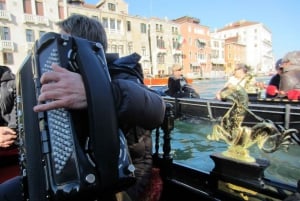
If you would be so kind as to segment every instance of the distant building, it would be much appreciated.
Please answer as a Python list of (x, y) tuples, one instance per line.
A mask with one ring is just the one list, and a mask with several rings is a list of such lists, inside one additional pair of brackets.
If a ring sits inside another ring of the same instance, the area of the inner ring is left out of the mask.
[(239, 60), (243, 60), (249, 65), (253, 67), (255, 72), (267, 72), (272, 68), (273, 64), (271, 32), (261, 23), (242, 21), (237, 22), (211, 33), (208, 26), (201, 25), (199, 19), (192, 17), (184, 16), (174, 20), (133, 16), (128, 14), (128, 4), (122, 0), (112, 0), (100, 1), (96, 5), (86, 4), (84, 0), (46, 0), (42, 1), (30, 0), (23, 1), (18, 0), (14, 1), (0, 1), (0, 64), (9, 66), (15, 73), (21, 65), (26, 56), (32, 49), (34, 42), (42, 35), (47, 32), (59, 32), (55, 23), (75, 13), (81, 14), (100, 20), (106, 31), (108, 38), (108, 52), (118, 53), (122, 56), (137, 52), (142, 56), (141, 62), (146, 76), (160, 77), (170, 75), (172, 64), (180, 64), (183, 68), (183, 73), (188, 77), (194, 78), (223, 76), (228, 73), (234, 64)]
[(182, 58), (183, 62), (183, 69), (185, 74), (187, 74), (187, 77), (196, 77), (194, 78), (201, 77), (210, 77), (211, 67), (211, 60), (210, 56), (211, 52), (210, 43), (210, 34), (209, 27), (200, 24), (200, 20), (196, 18), (192, 17), (185, 16), (180, 18), (173, 20), (180, 25), (180, 31), (182, 38), (183, 36), (181, 47), (183, 54)]
[[(228, 39), (236, 37), (236, 47), (241, 46), (239, 47), (245, 46), (245, 60), (244, 62), (252, 67), (254, 73), (265, 73), (271, 71), (273, 67), (274, 60), (272, 46), (272, 33), (261, 23), (257, 22), (253, 22), (242, 20), (227, 25), (224, 27), (216, 31), (214, 34), (218, 36), (218, 38)], [(232, 57), (236, 57), (235, 59), (238, 59), (235, 55), (238, 51), (234, 53), (227, 49), (227, 53), (224, 61), (232, 61)], [(227, 40), (232, 41), (233, 40)]]

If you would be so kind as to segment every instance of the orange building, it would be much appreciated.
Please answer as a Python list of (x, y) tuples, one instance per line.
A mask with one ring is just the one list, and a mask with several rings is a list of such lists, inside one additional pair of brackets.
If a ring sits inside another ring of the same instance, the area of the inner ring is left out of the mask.
[(191, 17), (185, 16), (174, 20), (175, 22), (180, 24), (180, 32), (182, 37), (181, 44), (181, 49), (183, 53), (182, 57), (183, 69), (183, 73), (189, 77), (197, 77), (201, 78), (204, 77), (208, 77), (211, 70), (211, 61), (210, 55), (211, 51), (210, 44), (210, 34), (209, 27), (201, 25), (199, 19)]

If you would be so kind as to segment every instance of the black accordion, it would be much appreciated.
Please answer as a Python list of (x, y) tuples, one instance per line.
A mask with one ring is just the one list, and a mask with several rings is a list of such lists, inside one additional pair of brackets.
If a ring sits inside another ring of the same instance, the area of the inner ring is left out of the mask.
[[(24, 195), (25, 200), (34, 200), (38, 201), (49, 200), (104, 200), (106, 195), (114, 193), (135, 183), (134, 169), (128, 152), (126, 140), (118, 125), (110, 77), (102, 45), (98, 43), (75, 37), (50, 32), (45, 34), (36, 42), (32, 51), (26, 58), (16, 75), (16, 89), (17, 129), (20, 141), (20, 162), (22, 171)], [(52, 71), (51, 64), (56, 63), (70, 70), (81, 74), (85, 86), (88, 105), (87, 109), (78, 111), (74, 110), (59, 109), (36, 113), (33, 109), (37, 102), (41, 87), (40, 80), (41, 75), (48, 71)]]

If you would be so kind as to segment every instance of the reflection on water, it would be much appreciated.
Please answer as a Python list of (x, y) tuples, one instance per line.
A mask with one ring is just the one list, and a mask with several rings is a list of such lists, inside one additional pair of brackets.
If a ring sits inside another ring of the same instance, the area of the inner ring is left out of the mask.
[[(175, 127), (171, 134), (172, 150), (174, 159), (176, 162), (185, 164), (197, 169), (207, 172), (209, 172), (213, 169), (214, 165), (213, 161), (210, 157), (211, 153), (222, 152), (227, 149), (227, 144), (222, 141), (210, 141), (206, 139), (206, 136), (211, 133), (213, 122), (201, 120), (193, 121), (183, 121), (175, 120)], [(252, 157), (270, 160), (270, 166), (265, 171), (265, 177), (269, 179), (295, 185), (300, 177), (300, 162), (299, 158), (300, 152), (300, 147), (297, 145), (292, 145), (288, 151), (282, 150), (272, 153), (265, 153), (256, 146), (253, 146), (249, 149)]]
[[(214, 122), (206, 121), (188, 121), (190, 122), (176, 120), (174, 130), (172, 131), (171, 138), (172, 153), (175, 161), (209, 173), (214, 167), (213, 161), (210, 157), (211, 154), (217, 152), (222, 152), (227, 149), (227, 144), (222, 141), (210, 141), (206, 139), (206, 136), (211, 133)], [(294, 186), (300, 178), (300, 162), (299, 158), (300, 152), (300, 147), (297, 145), (291, 146), (288, 152), (281, 150), (274, 153), (265, 153), (262, 151), (255, 145), (249, 149), (252, 157), (266, 159), (270, 161), (270, 166), (265, 171), (265, 177), (275, 181), (278, 180), (281, 182), (287, 183)], [(217, 79), (213, 80), (195, 80), (192, 85), (202, 98), (214, 98), (217, 91), (222, 88), (226, 80), (222, 79)], [(260, 77), (256, 80), (268, 83), (269, 77)]]

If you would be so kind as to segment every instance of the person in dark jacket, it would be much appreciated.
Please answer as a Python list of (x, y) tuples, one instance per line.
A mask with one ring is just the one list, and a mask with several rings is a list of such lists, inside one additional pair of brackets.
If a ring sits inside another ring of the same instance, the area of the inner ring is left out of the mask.
[(186, 79), (182, 74), (182, 67), (179, 65), (178, 64), (174, 64), (172, 68), (172, 74), (168, 79), (168, 89), (166, 93), (168, 95), (172, 97), (179, 98), (200, 98), (199, 94), (189, 85)]
[(14, 111), (14, 104), (15, 82), (15, 76), (12, 72), (9, 67), (1, 65), (0, 66), (0, 113), (1, 111), (0, 118), (0, 151), (2, 147), (3, 148), (6, 148), (11, 147), (14, 143), (16, 139), (16, 133), (14, 129), (16, 128), (16, 114), (12, 111)]
[(280, 81), (280, 76), (283, 70), (282, 63), (282, 59), (278, 59), (275, 65), (276, 74), (272, 76), (270, 80), (266, 89), (266, 97), (268, 98), (272, 98), (276, 97), (278, 92)]
[[(152, 91), (142, 84), (129, 80), (113, 78), (111, 83), (113, 88), (114, 98), (117, 111), (118, 120), (122, 129), (126, 136), (128, 143), (132, 159), (136, 168), (136, 174), (137, 180), (136, 184), (131, 187), (121, 194), (121, 196), (117, 196), (118, 200), (141, 200), (144, 187), (149, 181), (151, 176), (152, 160), (151, 149), (152, 151), (152, 141), (149, 131), (162, 124), (165, 112), (165, 105), (163, 100), (159, 95)], [(80, 74), (69, 71), (61, 67), (56, 64), (52, 64), (53, 71), (44, 73), (40, 80), (42, 85), (41, 89), (41, 93), (38, 98), (38, 102), (45, 102), (47, 103), (34, 106), (35, 113), (59, 108), (76, 109), (80, 110), (87, 108), (86, 91)], [(69, 34), (73, 36), (81, 37), (93, 41), (100, 42), (105, 50), (107, 49), (107, 40), (105, 31), (100, 22), (94, 19), (81, 15), (75, 14), (64, 20), (57, 23), (62, 33)], [(15, 201), (21, 200), (20, 189), (16, 184), (20, 183), (20, 178), (7, 181), (7, 184), (0, 184), (0, 199), (6, 196)], [(129, 65), (138, 65), (138, 61), (134, 55), (130, 55), (124, 62), (122, 58), (113, 58), (109, 63), (117, 63), (121, 59), (122, 63)], [(49, 102), (46, 100), (54, 100)]]
[[(0, 183), (6, 180), (19, 174), (18, 165), (18, 148), (16, 144), (17, 136), (15, 131), (16, 125), (16, 114), (14, 105), (15, 95), (15, 76), (8, 66), (0, 65), (0, 170), (1, 174), (0, 177)], [(5, 170), (8, 166), (11, 167), (9, 173), (5, 172)]]

